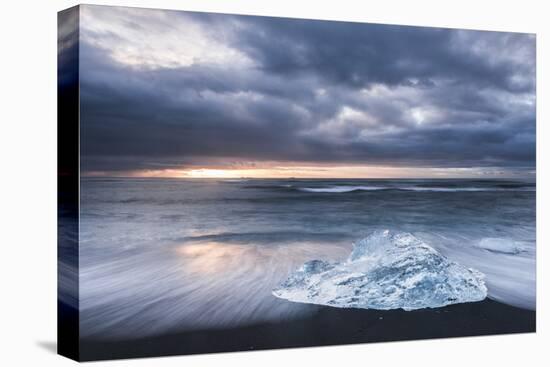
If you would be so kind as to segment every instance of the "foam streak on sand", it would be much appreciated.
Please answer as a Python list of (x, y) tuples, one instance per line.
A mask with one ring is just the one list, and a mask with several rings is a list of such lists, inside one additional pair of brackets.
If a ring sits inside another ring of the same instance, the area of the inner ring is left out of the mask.
[(481, 301), (487, 297), (487, 290), (482, 273), (449, 260), (434, 249), (410, 234), (406, 233), (394, 233), (387, 230), (374, 232), (364, 239), (356, 243), (350, 256), (345, 262), (333, 263), (317, 260), (307, 262), (272, 292), (275, 296), (295, 302), (310, 303), (346, 308), (382, 309), (384, 310), (401, 308), (405, 310), (440, 307), (457, 303)]

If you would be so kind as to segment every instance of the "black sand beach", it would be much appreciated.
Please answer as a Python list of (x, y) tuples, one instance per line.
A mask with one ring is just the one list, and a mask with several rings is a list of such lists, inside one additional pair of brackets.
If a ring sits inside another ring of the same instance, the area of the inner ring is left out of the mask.
[(80, 346), (80, 361), (209, 353), (334, 345), (454, 337), (536, 332), (536, 312), (513, 307), (488, 299), (481, 302), (459, 304), (435, 309), (425, 309), (413, 311), (394, 310), (388, 311), (337, 308), (311, 305), (316, 311), (312, 316), (304, 319), (274, 323), (261, 324), (238, 328), (184, 332), (131, 340), (113, 341), (105, 341), (82, 339)]

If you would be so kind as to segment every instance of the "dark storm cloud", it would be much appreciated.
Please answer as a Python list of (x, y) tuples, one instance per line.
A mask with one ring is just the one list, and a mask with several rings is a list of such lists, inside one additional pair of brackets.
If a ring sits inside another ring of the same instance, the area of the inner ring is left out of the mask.
[[(364, 87), (374, 83), (412, 85), (411, 77), (418, 79), (416, 85), (429, 87), (434, 85), (433, 79), (450, 77), (457, 83), (473, 83), (478, 86), (503, 88), (512, 91), (529, 91), (533, 86), (533, 79), (520, 82), (513, 79), (518, 66), (510, 63), (500, 62), (493, 63), (491, 58), (499, 55), (480, 55), (458, 44), (457, 30), (338, 22), (273, 18), (252, 18), (250, 22), (253, 26), (245, 28), (234, 42), (254, 59), (260, 61), (267, 72), (274, 72), (290, 78), (299, 73), (310, 73), (321, 76), (334, 83), (342, 83), (354, 87)], [(483, 47), (495, 47), (494, 52), (502, 52), (507, 49), (513, 49), (519, 44), (527, 42), (525, 35), (519, 34), (488, 32), (470, 32), (476, 42), (476, 34), (487, 42)]]
[(198, 27), (216, 41), (252, 63), (225, 62), (161, 63), (163, 55), (159, 53), (156, 66), (128, 63), (107, 46), (110, 39), (124, 51), (124, 29), (145, 34), (158, 29), (163, 39), (178, 39), (165, 24), (153, 18), (149, 29), (132, 20), (138, 13), (117, 13), (118, 28), (106, 31), (84, 28), (81, 44), (81, 163), (84, 171), (119, 171), (200, 165), (226, 158), (231, 161), (273, 161), (405, 165), (441, 167), (535, 167), (535, 82), (534, 37), (520, 34), (267, 18), (166, 12), (173, 17), (163, 20)]

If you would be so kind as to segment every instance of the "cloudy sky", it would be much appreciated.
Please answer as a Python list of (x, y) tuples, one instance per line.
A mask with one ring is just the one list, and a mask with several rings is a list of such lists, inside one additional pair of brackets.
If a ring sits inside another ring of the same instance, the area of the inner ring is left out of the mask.
[(533, 176), (535, 167), (535, 36), (529, 34), (472, 31), (353, 23), (91, 6), (80, 6), (81, 166), (83, 175), (139, 176), (216, 177), (481, 177)]

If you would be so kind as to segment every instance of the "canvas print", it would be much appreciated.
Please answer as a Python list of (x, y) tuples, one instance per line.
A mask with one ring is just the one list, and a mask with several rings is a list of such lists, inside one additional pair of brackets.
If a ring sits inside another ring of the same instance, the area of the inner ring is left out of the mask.
[(536, 317), (536, 81), (535, 34), (251, 16), (134, 8), (81, 5), (59, 13), (58, 69), (59, 155), (59, 281), (59, 353), (77, 360), (94, 360), (500, 334), (534, 332)]

